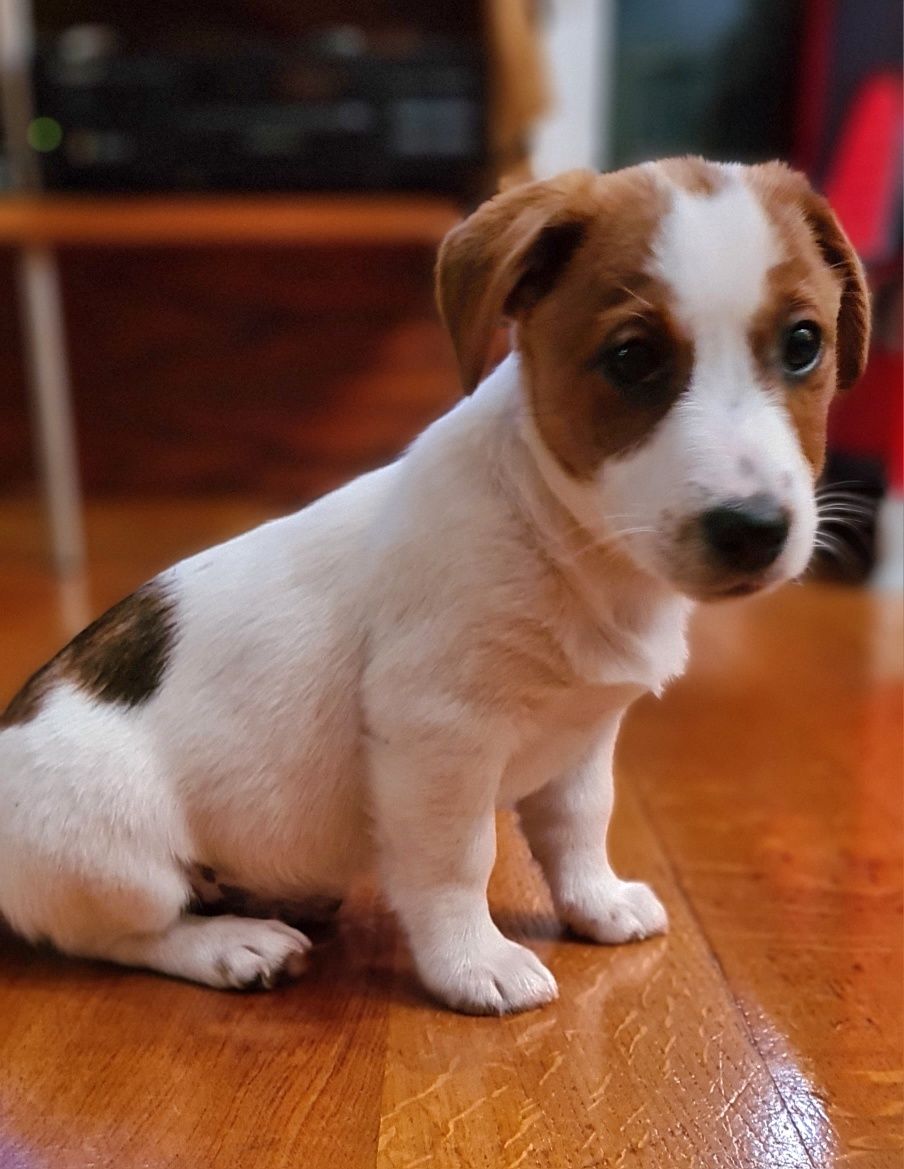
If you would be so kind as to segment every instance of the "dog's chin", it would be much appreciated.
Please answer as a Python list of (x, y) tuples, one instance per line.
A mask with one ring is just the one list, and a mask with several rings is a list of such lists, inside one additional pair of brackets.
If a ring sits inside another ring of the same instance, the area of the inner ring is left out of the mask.
[(646, 570), (673, 590), (693, 601), (705, 603), (742, 599), (770, 592), (790, 581), (799, 579), (806, 570), (809, 561), (806, 546), (789, 547), (769, 567), (757, 572), (733, 572), (713, 562), (698, 543), (690, 546), (685, 541), (664, 542), (643, 548)]
[(779, 581), (757, 580), (749, 580), (720, 587), (716, 587), (700, 592), (696, 599), (707, 602), (713, 602), (750, 597), (776, 587)]
[(807, 566), (795, 569), (785, 556), (762, 572), (754, 574), (728, 573), (719, 570), (696, 552), (689, 554), (685, 547), (679, 546), (674, 550), (664, 541), (650, 543), (647, 539), (634, 537), (624, 541), (622, 548), (635, 568), (667, 588), (693, 601), (707, 603), (746, 598), (771, 591), (800, 576)]
[(701, 574), (698, 578), (673, 579), (673, 586), (679, 591), (692, 600), (705, 603), (741, 599), (768, 592), (778, 587), (788, 579), (784, 574), (766, 573), (754, 576), (726, 576), (715, 577)]

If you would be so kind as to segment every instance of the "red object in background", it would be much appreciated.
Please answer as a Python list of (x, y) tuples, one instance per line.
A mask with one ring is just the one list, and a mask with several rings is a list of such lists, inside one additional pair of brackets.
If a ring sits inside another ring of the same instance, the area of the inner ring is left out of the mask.
[(821, 141), (823, 137), (830, 80), (832, 49), (836, 12), (833, 0), (808, 0), (805, 7), (802, 31), (800, 63), (800, 88), (797, 96), (794, 141), (794, 164), (812, 176), (816, 173)]
[(904, 120), (901, 79), (897, 74), (881, 73), (867, 79), (856, 94), (829, 170), (825, 191), (867, 269), (876, 298), (875, 339), (866, 373), (860, 383), (835, 405), (830, 423), (829, 442), (833, 450), (881, 457), (891, 487), (900, 491), (904, 485), (904, 363), (902, 356), (900, 325), (901, 300), (900, 295), (901, 253), (899, 222), (902, 195), (901, 167)]
[(830, 416), (829, 445), (831, 449), (851, 454), (859, 454), (882, 458), (890, 487), (899, 492), (904, 489), (904, 394), (901, 387), (904, 382), (904, 368), (901, 351), (890, 351), (874, 346), (866, 372), (855, 388), (836, 399)]
[(857, 92), (831, 163), (825, 186), (826, 194), (863, 262), (869, 267), (885, 264), (892, 260), (899, 245), (898, 223), (901, 201), (902, 126), (904, 118), (901, 77), (895, 74), (883, 73), (868, 78)]

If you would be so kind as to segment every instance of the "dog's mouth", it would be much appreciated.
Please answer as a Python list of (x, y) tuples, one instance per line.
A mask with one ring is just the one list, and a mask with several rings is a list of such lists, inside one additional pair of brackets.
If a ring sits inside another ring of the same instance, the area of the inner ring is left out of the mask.
[(631, 551), (637, 563), (690, 599), (700, 602), (713, 602), (750, 597), (772, 589), (789, 578), (782, 555), (760, 568), (736, 567), (714, 563), (714, 557), (699, 538), (696, 524), (684, 524), (675, 533), (675, 529), (661, 531), (651, 544), (632, 544)]
[(784, 575), (774, 569), (753, 574), (717, 573), (698, 565), (693, 568), (682, 566), (683, 570), (672, 575), (673, 584), (687, 596), (699, 602), (715, 602), (723, 600), (742, 599), (770, 589), (783, 581)]
[(746, 598), (767, 590), (781, 583), (783, 578), (773, 573), (764, 573), (757, 576), (728, 581), (699, 584), (691, 590), (691, 594), (695, 599), (705, 602)]
[[(774, 587), (786, 579), (788, 575), (782, 548), (776, 549), (773, 555), (754, 556), (745, 548), (724, 550), (719, 554), (702, 539), (698, 519), (693, 519), (680, 526), (677, 532), (660, 544), (657, 550), (666, 575), (677, 588), (690, 598), (702, 602), (711, 602), (749, 597)], [(742, 563), (746, 559), (759, 560), (763, 563)]]
[(742, 597), (752, 595), (766, 586), (766, 580), (760, 580), (758, 581), (747, 581), (732, 585), (726, 588), (715, 590), (713, 594), (714, 599), (723, 598), (731, 598)]

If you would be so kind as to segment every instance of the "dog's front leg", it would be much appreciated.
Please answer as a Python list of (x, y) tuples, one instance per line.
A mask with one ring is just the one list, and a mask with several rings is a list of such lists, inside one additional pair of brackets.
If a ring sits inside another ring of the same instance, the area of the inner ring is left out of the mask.
[(448, 1006), (470, 1013), (491, 1014), (529, 1010), (557, 998), (557, 985), (552, 975), (530, 950), (506, 938), (491, 920), (486, 889), (495, 858), (495, 797), (501, 767), (495, 767), (482, 753), (445, 740), (415, 745), (407, 735), (398, 742), (372, 741), (371, 774), (385, 890), (406, 931), (417, 969), (426, 987)]
[(613, 803), (612, 763), (614, 747), (622, 712), (609, 719), (591, 754), (570, 772), (520, 802), (517, 809), (532, 851), (543, 869), (560, 919), (576, 932), (595, 941), (612, 944), (645, 938), (665, 931), (668, 923), (665, 909), (647, 884), (621, 880), (614, 872), (608, 859), (606, 839)]

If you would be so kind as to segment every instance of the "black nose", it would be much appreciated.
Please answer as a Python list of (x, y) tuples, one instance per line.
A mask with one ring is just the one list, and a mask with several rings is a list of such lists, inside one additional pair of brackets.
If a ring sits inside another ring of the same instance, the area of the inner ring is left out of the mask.
[(790, 526), (788, 513), (773, 496), (761, 493), (742, 499), (731, 499), (701, 515), (700, 523), (708, 546), (718, 559), (721, 566), (746, 573), (763, 570), (774, 562), (784, 547)]

